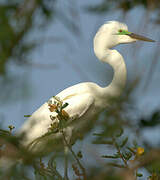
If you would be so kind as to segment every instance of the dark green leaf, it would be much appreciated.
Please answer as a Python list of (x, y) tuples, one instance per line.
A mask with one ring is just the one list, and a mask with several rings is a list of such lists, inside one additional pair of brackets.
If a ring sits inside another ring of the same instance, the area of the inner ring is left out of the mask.
[(62, 109), (66, 108), (66, 107), (70, 104), (66, 103), (62, 106)]
[(116, 159), (120, 157), (118, 154), (116, 154), (112, 156), (110, 155), (104, 155), (101, 157), (106, 158), (111, 158)]
[(80, 150), (77, 154), (77, 156), (81, 159), (83, 156), (81, 151)]
[(120, 137), (123, 133), (124, 132), (122, 128), (121, 129), (120, 127), (119, 132), (120, 133), (116, 134), (116, 137)]
[(128, 137), (126, 137), (122, 142), (122, 144), (118, 146), (122, 147), (121, 148), (125, 146), (128, 141)]
[(138, 177), (142, 177), (144, 175), (140, 173), (136, 173), (137, 178)]
[(128, 160), (132, 157), (132, 153), (130, 152), (125, 152), (124, 154), (123, 152), (123, 157), (127, 160)]
[(31, 117), (31, 115), (24, 115), (24, 117)]
[(140, 121), (140, 126), (144, 128), (147, 127), (152, 127), (156, 126), (160, 124), (160, 112), (159, 111), (155, 111), (151, 116), (151, 117), (144, 119), (143, 117)]
[(128, 150), (135, 155), (136, 153), (137, 152), (133, 150), (135, 149), (128, 147), (127, 148)]

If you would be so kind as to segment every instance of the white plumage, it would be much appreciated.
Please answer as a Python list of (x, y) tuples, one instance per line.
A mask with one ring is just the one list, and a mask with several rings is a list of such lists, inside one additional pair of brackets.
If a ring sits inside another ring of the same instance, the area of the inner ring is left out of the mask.
[[(131, 43), (136, 41), (137, 39), (147, 41), (153, 41), (147, 38), (128, 32), (127, 25), (121, 23), (116, 21), (110, 21), (101, 26), (95, 36), (94, 41), (94, 50), (95, 54), (99, 60), (109, 64), (113, 67), (114, 72), (114, 76), (112, 81), (109, 86), (105, 87), (101, 87), (94, 83), (88, 82), (81, 83), (68, 88), (56, 95), (60, 100), (69, 104), (64, 110), (69, 114), (68, 126), (64, 130), (66, 134), (68, 143), (72, 137), (76, 140), (78, 136), (76, 135), (79, 133), (85, 133), (85, 128), (87, 132), (87, 127), (94, 125), (94, 121), (97, 115), (109, 105), (111, 105), (110, 98), (115, 98), (121, 95), (126, 82), (126, 67), (123, 58), (119, 52), (110, 48), (122, 43)], [(52, 121), (49, 115), (56, 116), (56, 112), (51, 112), (49, 109), (48, 103), (46, 102), (36, 111), (32, 114), (30, 118), (26, 121), (19, 132), (19, 134), (23, 133), (24, 137), (22, 143), (25, 146), (32, 142), (32, 141), (48, 132), (48, 129)], [(43, 142), (38, 145), (34, 143), (31, 149), (35, 151), (45, 151), (47, 148), (47, 142), (49, 138), (52, 141), (54, 141), (56, 137), (61, 137), (61, 132), (54, 134), (44, 139)], [(48, 150), (52, 152), (56, 145)], [(49, 100), (54, 101), (54, 97)], [(59, 143), (63, 145), (63, 142)]]

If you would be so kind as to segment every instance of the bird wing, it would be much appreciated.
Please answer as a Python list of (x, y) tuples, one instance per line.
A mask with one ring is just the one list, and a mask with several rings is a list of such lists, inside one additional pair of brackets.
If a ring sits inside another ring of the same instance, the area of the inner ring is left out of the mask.
[(68, 114), (71, 119), (73, 120), (73, 119), (82, 117), (91, 107), (94, 103), (94, 99), (93, 96), (92, 96), (88, 94), (78, 94), (80, 95), (76, 95), (70, 96), (67, 100), (67, 97), (64, 101), (64, 103), (68, 103), (69, 104), (65, 109), (65, 110)]
[[(55, 115), (55, 117), (57, 113), (55, 112), (50, 112), (49, 108), (48, 103), (44, 103), (39, 109), (33, 113), (29, 119), (25, 122), (18, 134), (24, 133), (25, 135), (25, 143), (23, 144), (27, 144), (29, 143), (35, 139), (43, 135), (48, 132), (48, 128), (49, 128), (52, 121), (50, 117), (50, 115)], [(69, 120), (72, 121), (77, 118), (79, 118), (85, 114), (90, 108), (94, 103), (94, 99), (91, 95), (87, 94), (83, 93), (85, 94), (81, 94), (77, 95), (76, 94), (68, 96), (63, 102), (63, 103), (67, 102), (69, 105), (65, 108), (64, 109), (68, 114), (70, 118)], [(60, 98), (61, 100), (61, 96), (57, 96)]]

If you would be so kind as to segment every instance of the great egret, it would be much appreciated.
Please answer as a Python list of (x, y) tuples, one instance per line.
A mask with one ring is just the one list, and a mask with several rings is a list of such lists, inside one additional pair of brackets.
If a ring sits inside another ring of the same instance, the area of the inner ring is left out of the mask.
[[(85, 133), (87, 127), (94, 124), (95, 117), (103, 110), (110, 105), (110, 98), (115, 98), (120, 96), (123, 90), (126, 83), (126, 75), (127, 77), (126, 66), (124, 60), (121, 54), (117, 50), (111, 49), (116, 45), (124, 43), (131, 43), (140, 40), (151, 42), (155, 42), (148, 38), (129, 32), (126, 24), (121, 23), (117, 21), (109, 21), (100, 27), (94, 38), (94, 50), (95, 54), (99, 60), (111, 65), (114, 71), (113, 81), (106, 87), (101, 87), (94, 83), (90, 82), (86, 82), (75, 85), (64, 90), (55, 96), (69, 105), (65, 108), (65, 112), (69, 115), (68, 126), (64, 128), (64, 129), (68, 144), (72, 138), (75, 140), (77, 139), (77, 134), (82, 132)], [(23, 134), (22, 144), (26, 146), (28, 145), (36, 139), (48, 132), (48, 129), (53, 122), (59, 123), (55, 117), (55, 119), (51, 118), (58, 114), (49, 110), (49, 105), (47, 101), (39, 109), (34, 112), (31, 116), (24, 124), (18, 134)], [(49, 141), (51, 142), (58, 138), (62, 136), (60, 131), (44, 138), (45, 139), (41, 142), (31, 144), (31, 150), (41, 152), (52, 151), (59, 145), (55, 143), (55, 146), (47, 146)], [(49, 101), (52, 103), (56, 100), (52, 97)], [(63, 145), (63, 142), (59, 143)]]
[[(127, 75), (125, 62), (121, 54), (116, 50), (110, 49), (118, 44), (127, 43), (131, 43), (140, 40), (151, 42), (154, 42), (154, 40), (129, 32), (126, 24), (121, 23), (117, 21), (109, 21), (100, 27), (94, 38), (94, 50), (95, 54), (99, 60), (111, 65), (114, 71), (114, 76), (112, 82), (106, 87), (101, 87), (94, 83), (90, 82), (86, 82), (74, 85), (64, 90), (55, 96), (60, 98), (65, 104), (66, 101), (69, 105), (65, 109), (69, 116), (68, 126), (65, 129), (66, 136), (68, 141), (68, 143), (73, 136), (75, 139), (75, 134), (79, 132), (84, 132), (88, 125), (94, 124), (95, 117), (98, 114), (108, 106), (110, 105), (110, 98), (115, 98), (120, 96), (126, 83), (126, 75)], [(20, 131), (20, 133), (24, 133), (23, 144), (27, 145), (37, 138), (47, 133), (50, 125), (53, 122), (50, 117), (52, 116), (56, 116), (55, 112), (50, 112), (48, 104), (46, 101), (39, 109), (33, 113), (29, 119), (25, 122)], [(59, 137), (61, 133), (56, 133), (53, 137)], [(42, 149), (45, 150), (47, 146), (43, 146)], [(52, 97), (50, 101), (56, 100)], [(36, 143), (38, 150), (40, 150)], [(47, 140), (44, 141), (47, 143)], [(52, 137), (48, 139), (52, 139)]]

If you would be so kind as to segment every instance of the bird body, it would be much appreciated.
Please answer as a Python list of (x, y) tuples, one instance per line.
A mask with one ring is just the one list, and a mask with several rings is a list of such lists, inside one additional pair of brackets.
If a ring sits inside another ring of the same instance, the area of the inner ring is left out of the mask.
[[(98, 87), (99, 86), (93, 83), (85, 82), (87, 83), (81, 83), (68, 88), (56, 95), (63, 103), (68, 103), (68, 105), (65, 109), (68, 115), (69, 113), (68, 127), (65, 128), (65, 131), (70, 139), (72, 137), (73, 141), (79, 136), (81, 136), (81, 132), (86, 133), (84, 132), (89, 130), (94, 124), (95, 119), (96, 121), (96, 116), (102, 111), (101, 104), (104, 99), (100, 100), (102, 98), (94, 95), (98, 93)], [(51, 112), (49, 109), (48, 102), (45, 102), (39, 109), (33, 113), (31, 117), (26, 121), (20, 130), (18, 134), (26, 133), (25, 134), (22, 143), (22, 144), (26, 146), (32, 142), (32, 141), (41, 136), (47, 133), (49, 127), (52, 122), (50, 116), (55, 116), (58, 114), (55, 112)], [(60, 132), (55, 134), (54, 134), (45, 140), (46, 145), (48, 140), (54, 141), (55, 138), (58, 138), (62, 136)], [(35, 151), (37, 151), (37, 146), (38, 150), (42, 151), (43, 147), (47, 148), (45, 147), (43, 142), (43, 146), (39, 147), (39, 146), (36, 145), (36, 147)], [(54, 102), (55, 100), (53, 96), (49, 101), (50, 101)], [(63, 141), (61, 141), (61, 146), (63, 146)], [(32, 149), (34, 149), (33, 146)]]
[[(126, 66), (123, 58), (121, 54), (116, 50), (110, 49), (118, 44), (125, 43), (130, 43), (134, 42), (138, 40), (151, 41), (153, 40), (128, 32), (127, 25), (116, 21), (112, 21), (104, 24), (100, 28), (96, 34), (94, 40), (94, 50), (95, 54), (99, 60), (111, 65), (114, 71), (113, 81), (106, 87), (101, 87), (94, 83), (90, 82), (81, 83), (68, 88), (56, 95), (63, 103), (68, 103), (68, 105), (65, 109), (65, 111), (69, 116), (68, 122), (68, 126), (64, 130), (69, 143), (71, 139), (75, 140), (79, 137), (75, 134), (81, 133), (86, 134), (88, 127), (93, 127), (96, 116), (108, 106), (111, 105), (111, 99), (119, 97), (123, 91), (125, 86), (127, 73), (126, 70)], [(39, 109), (33, 113), (29, 119), (25, 122), (18, 134), (24, 134), (22, 144), (26, 146), (36, 139), (42, 136), (49, 131), (47, 130), (52, 122), (51, 116), (57, 117), (57, 112), (51, 112), (49, 109), (49, 105), (46, 101)], [(36, 151), (38, 150), (42, 151), (46, 151), (47, 145), (48, 140), (53, 141), (63, 136), (58, 132), (51, 135), (44, 140), (42, 144), (40, 142), (42, 148), (35, 143), (31, 149)], [(53, 103), (55, 99), (53, 96), (49, 101)], [(53, 147), (48, 151), (53, 151), (55, 146), (51, 146)], [(57, 122), (57, 118), (53, 121)], [(63, 143), (61, 140), (61, 146)], [(55, 145), (58, 146), (58, 143)]]

